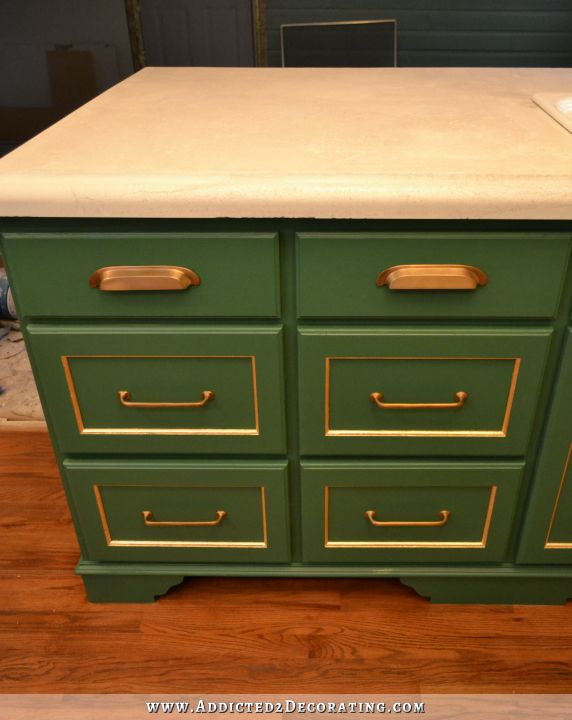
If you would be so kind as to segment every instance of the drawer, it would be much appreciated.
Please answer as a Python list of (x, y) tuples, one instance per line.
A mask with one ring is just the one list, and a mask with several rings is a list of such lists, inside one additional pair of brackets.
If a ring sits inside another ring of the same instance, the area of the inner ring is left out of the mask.
[(160, 328), (142, 325), (59, 327), (30, 324), (28, 330), (31, 352), (47, 413), (61, 451), (73, 453), (109, 452), (132, 453), (172, 452), (177, 453), (211, 452), (222, 453), (285, 452), (282, 376), (281, 328), (164, 326)]
[[(274, 233), (98, 233), (26, 234), (6, 233), (4, 237), (4, 249), (21, 316), (30, 317), (135, 317), (140, 318), (165, 317), (279, 317), (278, 236)], [(139, 287), (143, 284), (151, 288), (168, 287), (172, 289), (118, 290), (117, 287)], [(97, 271), (105, 268), (117, 268), (94, 277), (91, 287), (90, 280)], [(192, 276), (182, 272), (179, 268), (192, 271)], [(162, 269), (149, 272), (148, 266)], [(126, 267), (132, 270), (116, 270)]]
[(286, 462), (224, 462), (154, 461), (120, 462), (65, 460), (64, 477), (70, 494), (80, 537), (84, 537), (87, 559), (104, 561), (229, 562), (286, 562), (289, 557), (287, 478)]
[(366, 454), (465, 455), (469, 454), (516, 455), (525, 453), (536, 407), (552, 330), (528, 328), (518, 331), (507, 328), (483, 329), (396, 328), (392, 329), (308, 328), (300, 331), (299, 345), (300, 357), (301, 447), (304, 454)]
[(517, 499), (524, 467), (523, 463), (387, 462), (306, 462), (302, 463), (303, 542), (305, 562), (353, 562), (374, 563), (397, 562), (499, 562), (506, 559), (508, 543), (511, 537)]
[[(569, 255), (570, 235), (541, 233), (529, 234), (449, 233), (307, 233), (298, 235), (299, 313), (301, 317), (424, 318), (468, 318), (553, 317), (557, 310)], [(473, 271), (461, 268), (428, 269), (427, 265), (462, 265), (481, 270), (486, 276), (486, 284), (478, 284)], [(384, 271), (404, 265), (420, 267), (393, 273), (377, 282)], [(446, 290), (433, 287), (469, 285), (474, 289)], [(398, 290), (405, 285), (432, 288), (423, 290)]]

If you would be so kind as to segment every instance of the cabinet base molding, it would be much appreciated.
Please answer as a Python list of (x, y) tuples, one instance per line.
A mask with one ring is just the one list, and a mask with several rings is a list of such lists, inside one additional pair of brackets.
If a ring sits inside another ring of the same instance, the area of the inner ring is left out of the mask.
[(181, 583), (185, 579), (182, 575), (134, 574), (129, 573), (119, 574), (102, 573), (98, 574), (81, 574), (84, 583), (89, 601), (96, 603), (152, 603), (160, 596), (165, 594), (173, 587)]
[(111, 564), (80, 560), (75, 572), (83, 579), (90, 602), (132, 602), (137, 603), (152, 602), (188, 577), (309, 577), (399, 579), (401, 583), (415, 590), (418, 594), (434, 603), (511, 604), (536, 605), (563, 604), (572, 598), (572, 569), (538, 569), (509, 566), (481, 569), (460, 566), (453, 567), (372, 566), (292, 565), (270, 565), (158, 564)]

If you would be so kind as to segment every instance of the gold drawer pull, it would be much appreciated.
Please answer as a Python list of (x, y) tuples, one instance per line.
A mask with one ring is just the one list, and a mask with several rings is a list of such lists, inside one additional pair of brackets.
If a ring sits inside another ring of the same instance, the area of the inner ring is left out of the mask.
[(381, 272), (378, 277), (376, 283), (380, 287), (387, 283), (389, 290), (475, 290), (478, 285), (486, 285), (488, 281), (487, 275), (481, 269), (467, 265), (445, 264), (426, 264), (424, 265), (400, 265), (391, 267)]
[(216, 513), (216, 519), (209, 521), (159, 521), (153, 520), (153, 515), (152, 511), (144, 510), (142, 513), (144, 524), (149, 527), (194, 527), (215, 526), (220, 525), (223, 520), (227, 515), (227, 511), (218, 510)]
[(184, 290), (191, 286), (196, 286), (201, 284), (199, 276), (193, 271), (187, 268), (175, 266), (157, 266), (113, 266), (101, 268), (95, 271), (89, 279), (89, 285), (102, 291), (179, 291)]
[(126, 390), (119, 390), (118, 397), (120, 402), (124, 407), (133, 408), (195, 408), (204, 407), (210, 400), (214, 399), (215, 395), (213, 391), (209, 390), (202, 391), (202, 400), (194, 402), (136, 402), (131, 400), (131, 393)]
[(387, 521), (387, 522), (375, 520), (376, 510), (366, 510), (365, 515), (372, 525), (379, 527), (443, 527), (448, 521), (451, 514), (449, 510), (441, 510), (439, 514), (441, 519), (437, 521)]
[(468, 393), (463, 391), (455, 393), (456, 401), (448, 403), (388, 403), (383, 401), (383, 393), (373, 391), (370, 395), (371, 400), (381, 409), (455, 409), (463, 407), (468, 397)]

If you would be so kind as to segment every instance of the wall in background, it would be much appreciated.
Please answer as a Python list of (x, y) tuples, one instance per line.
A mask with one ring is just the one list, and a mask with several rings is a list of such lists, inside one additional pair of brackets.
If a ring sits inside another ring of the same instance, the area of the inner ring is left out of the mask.
[(91, 98), (134, 72), (124, 0), (0, 0), (0, 134), (0, 154), (32, 136)]
[(551, 67), (572, 66), (572, 0), (389, 0), (385, 3), (378, 0), (266, 0), (267, 14), (268, 65), (280, 65), (280, 24), (285, 23), (354, 20), (385, 18), (395, 18), (398, 22), (398, 66), (446, 66)]
[(140, 0), (142, 30), (147, 64), (153, 66), (254, 66), (256, 61), (253, 26), (253, 6), (251, 0)]

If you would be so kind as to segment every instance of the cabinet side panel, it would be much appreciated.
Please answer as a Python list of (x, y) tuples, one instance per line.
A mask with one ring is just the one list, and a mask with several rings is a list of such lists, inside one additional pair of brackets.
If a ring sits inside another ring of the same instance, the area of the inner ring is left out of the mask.
[(551, 411), (546, 429), (535, 475), (518, 556), (518, 563), (550, 563), (559, 564), (572, 562), (572, 424), (571, 419), (572, 397), (572, 330), (568, 329), (565, 348), (559, 375), (554, 392)]

